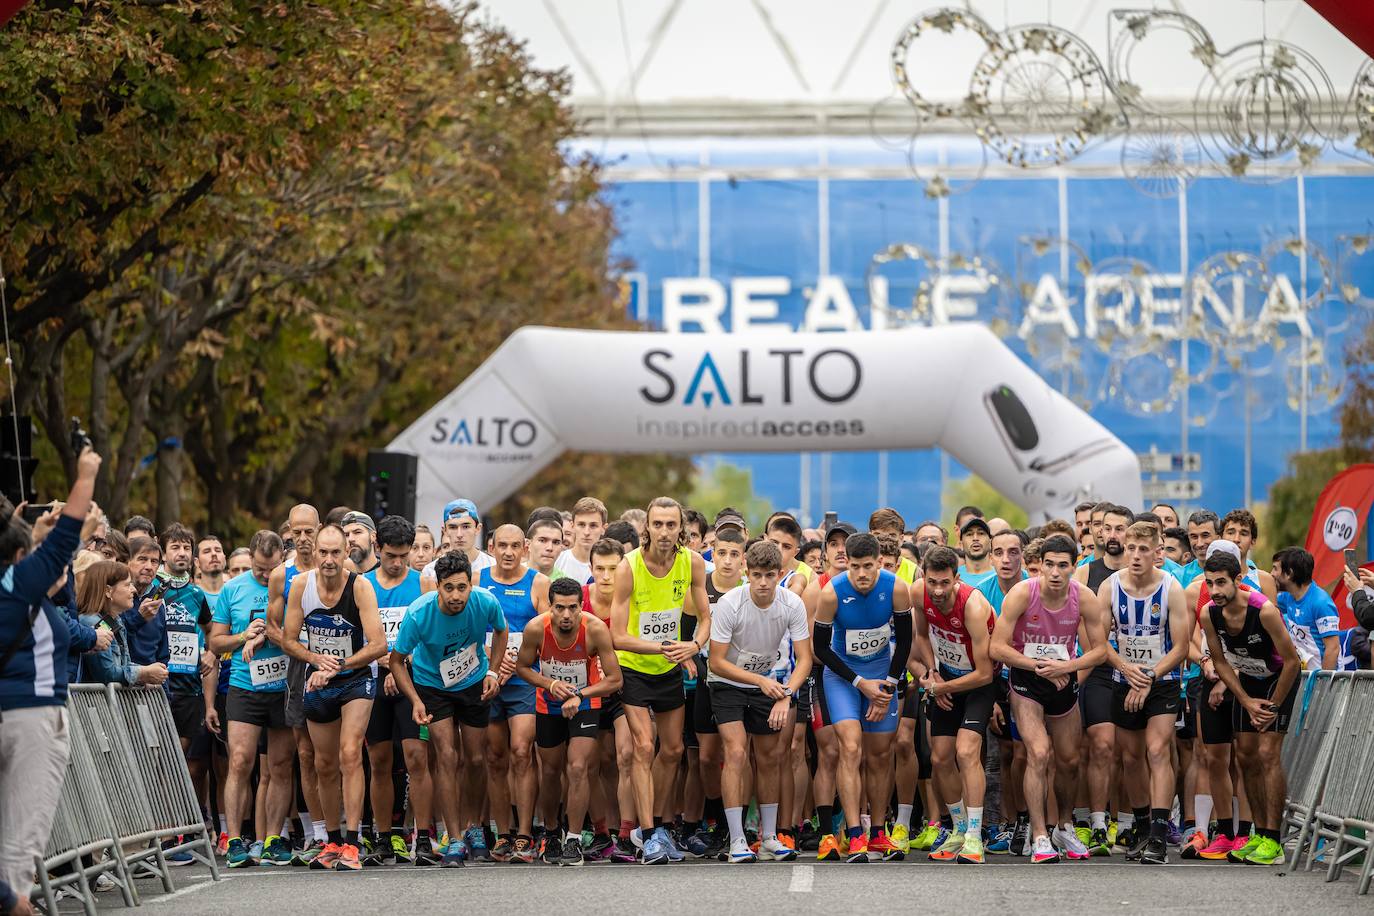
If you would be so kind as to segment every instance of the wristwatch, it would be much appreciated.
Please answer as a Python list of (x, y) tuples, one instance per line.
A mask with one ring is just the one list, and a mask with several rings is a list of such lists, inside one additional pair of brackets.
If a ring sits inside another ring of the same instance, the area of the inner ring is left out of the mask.
[(793, 697), (794, 693), (791, 687), (787, 685), (783, 685), (786, 697), (790, 698)]

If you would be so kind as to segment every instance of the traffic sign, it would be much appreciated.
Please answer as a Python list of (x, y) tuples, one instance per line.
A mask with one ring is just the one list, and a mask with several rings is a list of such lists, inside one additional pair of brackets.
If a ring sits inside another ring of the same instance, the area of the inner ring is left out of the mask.
[(1142, 474), (1151, 474), (1181, 472), (1198, 473), (1202, 468), (1201, 454), (1196, 452), (1180, 453), (1159, 452), (1154, 450), (1137, 454)]
[(1200, 499), (1202, 494), (1202, 485), (1200, 481), (1194, 480), (1175, 480), (1153, 481), (1148, 480), (1142, 482), (1143, 497), (1147, 504), (1164, 501), (1194, 501)]

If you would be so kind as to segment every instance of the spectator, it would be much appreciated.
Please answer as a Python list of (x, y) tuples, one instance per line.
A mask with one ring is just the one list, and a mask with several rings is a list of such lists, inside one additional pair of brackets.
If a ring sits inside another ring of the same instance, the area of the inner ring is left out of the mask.
[(35, 549), (32, 529), (8, 501), (0, 500), (0, 717), (0, 825), (0, 879), (24, 897), (33, 885), (35, 857), (42, 855), (58, 804), (69, 751), (66, 704), (70, 632), (66, 616), (50, 600), (82, 538), (83, 525), (91, 508), (94, 483), (102, 459), (88, 448), (77, 460), (77, 478), (61, 514), (50, 513), (40, 521), (45, 536)]
[(1374, 630), (1374, 571), (1361, 569), (1358, 576), (1347, 569), (1344, 573), (1344, 582), (1349, 592), (1348, 601), (1358, 623), (1367, 630)]
[(83, 681), (87, 683), (111, 683), (128, 686), (149, 684), (160, 685), (166, 680), (167, 670), (165, 664), (136, 665), (131, 658), (127, 633), (121, 615), (134, 604), (134, 588), (129, 568), (125, 564), (102, 560), (88, 568), (83, 574), (77, 600), (82, 622), (92, 627), (110, 629), (114, 637), (106, 649), (89, 657), (84, 666)]
[(149, 538), (156, 539), (156, 530), (151, 520), (141, 515), (133, 515), (125, 523), (123, 531), (126, 538), (132, 539), (136, 536), (144, 536)]
[(17, 895), (7, 882), (0, 880), (0, 916), (29, 916), (34, 912), (28, 898)]

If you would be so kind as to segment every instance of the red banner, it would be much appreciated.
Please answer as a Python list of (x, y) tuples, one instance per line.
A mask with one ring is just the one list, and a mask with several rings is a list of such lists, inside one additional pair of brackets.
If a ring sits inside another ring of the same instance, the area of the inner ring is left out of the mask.
[(1342, 579), (1342, 571), (1345, 565), (1344, 550), (1348, 548), (1356, 549), (1359, 560), (1369, 561), (1361, 545), (1367, 541), (1366, 528), (1374, 501), (1374, 464), (1356, 464), (1333, 477), (1323, 490), (1316, 504), (1307, 535), (1306, 548), (1314, 557), (1313, 581), (1331, 594), (1340, 610), (1342, 629), (1356, 625), (1353, 615), (1346, 605), (1346, 591)]
[(27, 2), (27, 0), (0, 0), (0, 25), (2, 25), (14, 16)]

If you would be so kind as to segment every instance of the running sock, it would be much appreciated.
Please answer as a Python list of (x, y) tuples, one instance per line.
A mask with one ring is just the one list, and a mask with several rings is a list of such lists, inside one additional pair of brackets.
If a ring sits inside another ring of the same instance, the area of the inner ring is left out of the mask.
[(703, 813), (703, 819), (710, 821), (714, 826), (718, 826), (724, 821), (724, 814), (723, 799), (720, 797), (707, 797), (704, 802)]
[(620, 836), (629, 837), (630, 833), (634, 830), (636, 826), (634, 822), (630, 820), (621, 820), (618, 832)]
[(732, 843), (736, 841), (745, 839), (745, 834), (743, 822), (743, 814), (744, 810), (742, 806), (724, 808), (725, 819), (727, 823)]
[(759, 804), (758, 808), (760, 820), (760, 838), (776, 837), (777, 829), (778, 803)]
[(910, 829), (910, 823), (912, 814), (914, 809), (913, 805), (905, 805), (899, 804), (895, 824)]
[(1134, 824), (1147, 824), (1152, 810), (1147, 806), (1144, 807), (1133, 807), (1132, 811)]
[(227, 817), (223, 814), (218, 815), (219, 829), (220, 833), (227, 833)]
[(1237, 830), (1236, 837), (1247, 837), (1251, 834), (1253, 825), (1252, 821), (1246, 820), (1240, 820)]
[(1278, 830), (1262, 828), (1257, 828), (1257, 832), (1260, 837), (1269, 839), (1277, 843), (1279, 840), (1279, 834)]
[(1131, 813), (1118, 813), (1118, 822), (1119, 832), (1123, 832), (1132, 828), (1135, 822), (1135, 816)]
[(359, 830), (347, 830), (344, 834), (344, 841), (346, 845), (358, 846), (360, 841), (359, 838)]
[(343, 841), (342, 832), (336, 829), (327, 831), (327, 839), (328, 843), (338, 845), (342, 844)]
[(1075, 807), (1072, 812), (1073, 816), (1073, 822), (1075, 827), (1084, 827), (1088, 826), (1088, 820), (1090, 812), (1088, 808), (1084, 807)]
[(1185, 820), (1182, 826), (1181, 832), (1186, 838), (1197, 831), (1196, 822), (1192, 820)]
[(966, 833), (981, 838), (981, 834), (984, 810), (982, 806), (976, 807), (970, 806), (967, 810), (967, 818)]
[(377, 839), (376, 843), (378, 851), (390, 855), (392, 831), (388, 830), (377, 834)]
[(948, 813), (940, 815), (939, 820), (940, 825), (946, 829), (952, 832), (954, 827), (954, 822)]
[(1170, 810), (1165, 808), (1152, 808), (1150, 812), (1151, 823), (1150, 824), (1150, 834), (1152, 838), (1167, 839)]
[(947, 805), (950, 817), (953, 823), (953, 832), (959, 834), (964, 833), (966, 828), (966, 817), (962, 800)]
[(653, 827), (656, 829), (663, 826), (663, 818), (655, 816), (653, 819)]
[(821, 835), (831, 835), (834, 831), (834, 824), (833, 805), (818, 805), (816, 809), (817, 811)]
[(564, 839), (564, 843), (569, 843), (574, 841), (581, 842), (582, 836), (580, 832), (576, 833), (570, 831), (566, 831)]
[(1214, 803), (1211, 794), (1198, 794), (1194, 796), (1194, 802), (1196, 817), (1196, 823), (1205, 827), (1210, 824)]
[(324, 819), (317, 819), (311, 821), (313, 837), (317, 842), (326, 842), (329, 838)]
[(682, 832), (683, 836), (690, 836), (696, 833), (700, 826), (700, 821), (684, 821), (682, 827)]
[(1090, 814), (1090, 823), (1091, 829), (1095, 830), (1100, 829), (1107, 830), (1106, 815), (1106, 811), (1092, 811)]
[(863, 830), (862, 826), (846, 827), (846, 837), (851, 840), (863, 837)]

